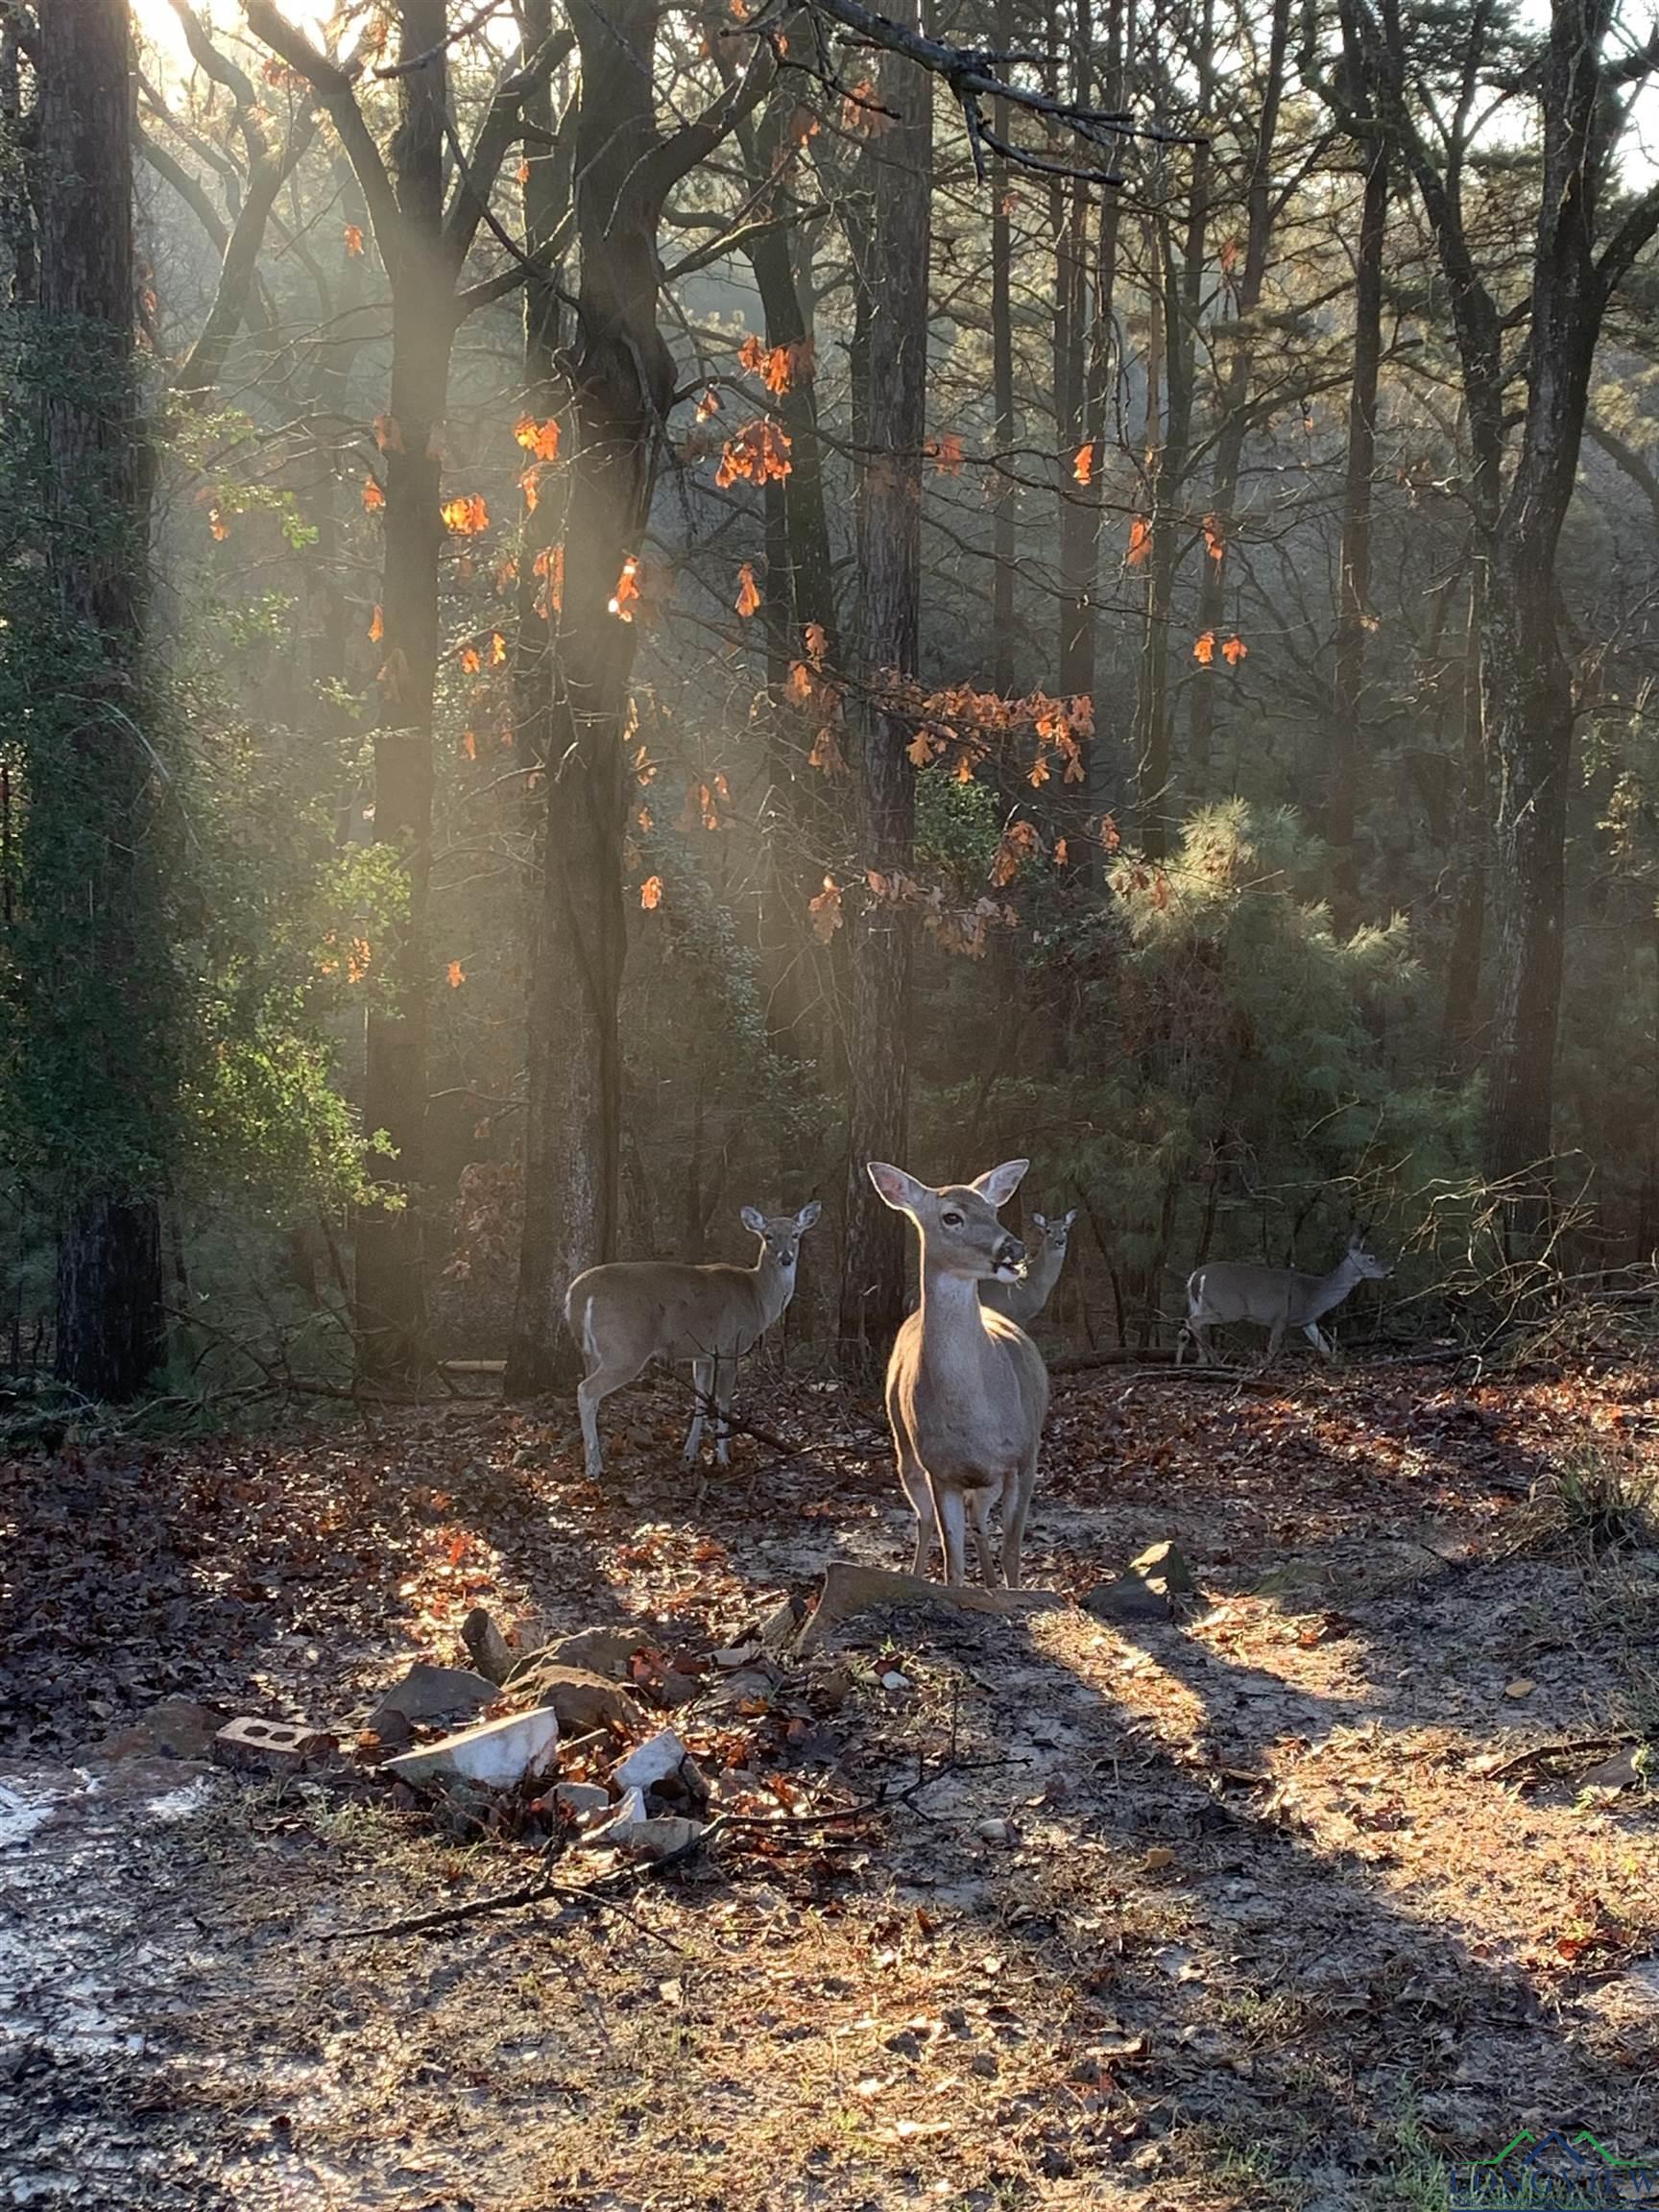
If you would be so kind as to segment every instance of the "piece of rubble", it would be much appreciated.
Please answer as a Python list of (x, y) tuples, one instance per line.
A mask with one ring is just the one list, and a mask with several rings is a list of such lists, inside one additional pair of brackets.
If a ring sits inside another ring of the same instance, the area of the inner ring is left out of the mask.
[(287, 1774), (301, 1771), (315, 1759), (334, 1750), (334, 1739), (325, 1732), (301, 1724), (277, 1722), (261, 1717), (246, 1716), (231, 1719), (212, 1739), (212, 1757), (220, 1763), (243, 1770)]
[(641, 1791), (637, 1786), (628, 1790), (614, 1818), (588, 1832), (581, 1839), (586, 1846), (621, 1848), (656, 1862), (690, 1848), (705, 1834), (707, 1823), (680, 1815), (651, 1815), (646, 1812)]
[(1116, 1623), (1169, 1620), (1173, 1616), (1169, 1598), (1140, 1575), (1130, 1572), (1115, 1579), (1097, 1584), (1085, 1593), (1081, 1601), (1086, 1610), (1100, 1621)]
[(418, 1662), (384, 1694), (369, 1718), (369, 1726), (383, 1734), (386, 1721), (396, 1719), (414, 1723), (471, 1718), (497, 1694), (496, 1681), (471, 1671)]
[(214, 1739), (228, 1718), (226, 1712), (180, 1697), (169, 1697), (148, 1709), (128, 1726), (106, 1737), (93, 1746), (89, 1755), (108, 1761), (159, 1757), (181, 1761), (201, 1761), (210, 1757)]
[(565, 1665), (544, 1661), (515, 1676), (509, 1686), (515, 1696), (529, 1696), (540, 1704), (553, 1707), (565, 1731), (580, 1733), (603, 1727), (624, 1732), (640, 1726), (644, 1717), (638, 1704), (617, 1682), (586, 1667)]
[(1582, 1787), (1611, 1791), (1617, 1791), (1637, 1787), (1647, 1781), (1646, 1745), (1638, 1743), (1629, 1746), (1596, 1767), (1582, 1778)]
[(679, 1774), (689, 1759), (687, 1746), (673, 1729), (662, 1729), (637, 1746), (614, 1767), (613, 1773), (617, 1786), (626, 1791), (631, 1788), (649, 1789), (672, 1776)]
[(559, 1717), (549, 1706), (478, 1725), (386, 1762), (379, 1770), (410, 1783), (459, 1779), (491, 1788), (507, 1788), (546, 1766), (559, 1738)]
[(1067, 1605), (1068, 1600), (1058, 1593), (1042, 1590), (990, 1590), (965, 1585), (950, 1586), (898, 1572), (866, 1567), (847, 1560), (829, 1564), (817, 1606), (801, 1632), (795, 1648), (803, 1657), (820, 1647), (831, 1628), (856, 1613), (876, 1608), (927, 1607), (1016, 1618)]
[(606, 1810), (612, 1803), (609, 1791), (602, 1785), (596, 1783), (566, 1781), (557, 1785), (553, 1794), (558, 1804), (578, 1817)]
[(794, 1593), (785, 1598), (761, 1625), (758, 1637), (763, 1647), (769, 1651), (783, 1651), (793, 1644), (806, 1616), (805, 1602)]
[(637, 1625), (593, 1626), (557, 1639), (516, 1662), (507, 1678), (515, 1684), (533, 1668), (545, 1663), (586, 1668), (619, 1680), (628, 1680), (633, 1653), (651, 1641), (652, 1632), (644, 1623)]
[(480, 1605), (472, 1608), (464, 1621), (460, 1631), (462, 1641), (477, 1671), (493, 1684), (500, 1685), (506, 1682), (515, 1665), (515, 1655), (487, 1609)]
[(1173, 1540), (1166, 1540), (1151, 1546), (1131, 1562), (1129, 1572), (1139, 1575), (1166, 1597), (1172, 1598), (1196, 1595), (1198, 1586), (1181, 1550)]
[(730, 1671), (744, 1667), (759, 1656), (762, 1647), (759, 1641), (751, 1641), (741, 1645), (714, 1650), (711, 1654), (713, 1664), (722, 1670)]

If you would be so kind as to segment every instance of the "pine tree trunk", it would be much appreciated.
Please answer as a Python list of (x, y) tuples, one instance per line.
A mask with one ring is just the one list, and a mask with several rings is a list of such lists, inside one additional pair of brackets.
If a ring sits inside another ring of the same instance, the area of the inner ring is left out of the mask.
[[(860, 278), (866, 301), (862, 383), (864, 413), (856, 522), (861, 605), (860, 650), (864, 698), (856, 763), (865, 865), (883, 873), (907, 870), (911, 862), (915, 778), (906, 752), (911, 733), (902, 719), (882, 712), (870, 694), (886, 674), (913, 674), (917, 668), (930, 230), (931, 81), (908, 63), (888, 58), (881, 67), (878, 97), (901, 118), (876, 141), (871, 228)], [(894, 903), (871, 903), (855, 923), (848, 1173), (839, 1333), (846, 1356), (891, 1332), (902, 1315), (904, 1281), (903, 1225), (877, 1196), (865, 1171), (869, 1159), (900, 1160), (906, 1143), (911, 948), (908, 915)], [(894, 19), (915, 26), (914, 1)]]
[(1369, 143), (1356, 262), (1355, 353), (1350, 394), (1332, 707), (1330, 772), (1325, 832), (1334, 855), (1334, 910), (1340, 926), (1350, 926), (1357, 916), (1358, 875), (1356, 837), (1360, 733), (1369, 599), (1372, 495), (1382, 325), (1382, 274), (1389, 185), (1387, 139), (1380, 134)]
[(532, 935), (524, 1228), (506, 1389), (516, 1396), (566, 1386), (580, 1368), (562, 1312), (568, 1282), (585, 1267), (614, 1257), (619, 1227), (622, 1059), (617, 1017), (625, 953), (622, 850), (630, 786), (626, 728), (636, 629), (611, 611), (626, 558), (639, 556), (655, 470), (658, 429), (673, 397), (675, 368), (655, 318), (659, 279), (656, 239), (665, 183), (657, 165), (651, 62), (658, 17), (647, 0), (623, 0), (603, 10), (582, 3), (570, 10), (581, 51), (583, 89), (574, 148), (575, 213), (582, 263), (570, 376), (569, 460), (562, 606), (554, 612), (554, 674), (545, 771), (546, 812)]
[[(104, 1019), (64, 1022), (56, 1035), (58, 1103), (93, 1129), (114, 1123), (129, 1156), (122, 1184), (137, 1180), (137, 1155), (154, 1142), (166, 1009), (144, 990), (159, 974), (164, 921), (148, 821), (154, 805), (149, 750), (137, 733), (146, 547), (146, 482), (134, 374), (131, 50), (127, 0), (62, 0), (41, 12), (38, 31), (36, 174), (40, 220), (38, 297), (43, 323), (76, 372), (50, 384), (43, 404), (44, 448), (55, 507), (46, 553), (61, 624), (78, 650), (69, 697), (60, 702), (67, 755), (54, 776), (43, 761), (33, 787), (28, 831), (42, 877), (77, 857), (84, 878), (55, 950), (76, 972), (69, 993), (115, 977), (132, 1000), (87, 1000)], [(108, 1183), (107, 1163), (74, 1157), (73, 1122), (65, 1158), (66, 1212), (59, 1245), (57, 1372), (88, 1398), (128, 1401), (145, 1386), (164, 1350), (159, 1212), (152, 1191)], [(35, 978), (50, 1000), (51, 975)]]
[[(1002, 696), (1012, 695), (1015, 683), (1015, 588), (1017, 562), (1017, 466), (1014, 453), (1016, 432), (1011, 288), (1013, 263), (1010, 221), (1014, 199), (1012, 180), (1000, 172), (992, 179), (990, 303), (993, 365), (994, 445), (997, 472), (993, 517), (992, 685)], [(1011, 0), (998, 0), (995, 33), (998, 51), (1010, 51), (1014, 38)], [(1008, 138), (1007, 103), (997, 103), (993, 123), (1000, 138)]]
[[(381, 715), (374, 747), (374, 836), (398, 856), (407, 905), (374, 969), (381, 992), (368, 1019), (364, 1097), (365, 1127), (388, 1136), (394, 1155), (375, 1164), (375, 1180), (397, 1206), (361, 1209), (356, 1231), (355, 1315), (360, 1371), (375, 1380), (409, 1373), (425, 1359), (424, 1174), (430, 959), (427, 933), (434, 760), (434, 701), (438, 657), (441, 457), (454, 322), (453, 284), (442, 261), (445, 68), (441, 57), (397, 80), (401, 117), (392, 144), (400, 223), (399, 263), (392, 272), (393, 347), (388, 421), (383, 430), (385, 485)], [(443, 47), (446, 0), (401, 0), (400, 39), (404, 59)]]

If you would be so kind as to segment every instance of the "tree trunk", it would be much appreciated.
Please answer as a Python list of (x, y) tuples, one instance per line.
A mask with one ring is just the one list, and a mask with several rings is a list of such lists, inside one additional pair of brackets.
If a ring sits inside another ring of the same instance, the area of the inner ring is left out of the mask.
[(1382, 271), (1389, 186), (1387, 139), (1380, 132), (1369, 144), (1356, 263), (1355, 352), (1350, 396), (1332, 707), (1331, 759), (1326, 835), (1334, 855), (1334, 909), (1340, 926), (1349, 926), (1357, 917), (1358, 883), (1355, 844), (1360, 726), (1369, 599), (1371, 518), (1382, 318)]
[[(1012, 695), (1015, 683), (1015, 586), (1018, 552), (1016, 427), (1011, 290), (1013, 265), (1011, 225), (1014, 195), (1012, 179), (1000, 171), (992, 179), (991, 270), (990, 314), (992, 341), (995, 464), (998, 469), (993, 517), (992, 687), (1002, 696)], [(998, 0), (995, 36), (998, 51), (1011, 51), (1014, 37), (1011, 0)], [(1000, 138), (1008, 138), (1007, 103), (997, 103), (993, 123)]]
[(375, 1163), (375, 1181), (393, 1205), (362, 1208), (357, 1223), (355, 1313), (360, 1369), (374, 1379), (411, 1372), (425, 1358), (424, 1158), (430, 966), (427, 937), (439, 601), (441, 454), (454, 322), (453, 286), (442, 257), (445, 0), (402, 0), (400, 31), (403, 59), (440, 48), (438, 59), (397, 79), (400, 121), (393, 141), (400, 226), (397, 263), (392, 270), (393, 347), (388, 421), (383, 430), (385, 483), (381, 715), (374, 747), (374, 836), (396, 852), (403, 874), (407, 906), (374, 970), (380, 988), (368, 1019), (364, 1097), (365, 1126), (389, 1138), (393, 1155)]
[(555, 663), (546, 766), (546, 816), (533, 932), (524, 1229), (506, 1390), (517, 1396), (567, 1385), (580, 1366), (564, 1326), (564, 1294), (576, 1272), (614, 1256), (618, 1230), (622, 1064), (617, 1014), (626, 945), (621, 869), (631, 765), (624, 741), (635, 632), (612, 608), (625, 559), (639, 553), (655, 472), (659, 430), (674, 395), (674, 364), (657, 325), (657, 231), (663, 193), (653, 111), (651, 60), (658, 17), (647, 0), (599, 9), (580, 3), (570, 12), (581, 49), (583, 88), (574, 149), (575, 210), (582, 263), (570, 383), (570, 450), (562, 608), (555, 613)]
[(1486, 553), (1483, 541), (1471, 567), (1461, 705), (1463, 774), (1457, 825), (1453, 925), (1446, 974), (1440, 1049), (1442, 1064), (1451, 1070), (1465, 1070), (1473, 1056), (1484, 937), (1490, 832), (1489, 774), (1480, 701), (1480, 661), (1486, 590)]
[[(911, 866), (915, 778), (906, 755), (911, 733), (902, 720), (879, 709), (882, 678), (917, 668), (930, 234), (931, 80), (907, 63), (888, 57), (882, 64), (878, 97), (901, 118), (876, 142), (871, 229), (859, 279), (865, 296), (862, 430), (856, 519), (863, 708), (856, 763), (865, 865), (886, 874)], [(848, 1173), (839, 1333), (846, 1355), (895, 1329), (903, 1312), (903, 1226), (872, 1190), (865, 1167), (871, 1158), (900, 1161), (906, 1143), (911, 944), (907, 913), (900, 904), (873, 902), (860, 913), (854, 949)], [(913, 1), (896, 19), (915, 27)]]
[(130, 1400), (145, 1386), (164, 1349), (158, 1199), (144, 1184), (157, 1144), (168, 1019), (164, 919), (154, 830), (151, 753), (138, 732), (147, 493), (133, 366), (131, 39), (127, 0), (80, 0), (41, 11), (37, 53), (38, 298), (44, 325), (76, 373), (52, 381), (43, 399), (44, 450), (54, 509), (46, 542), (49, 579), (68, 655), (61, 694), (45, 703), (60, 757), (35, 758), (28, 829), (36, 902), (50, 880), (73, 887), (60, 918), (36, 910), (33, 1006), (25, 1045), (49, 1058), (54, 1106), (64, 1121), (61, 1154), (66, 1213), (59, 1246), (57, 1366), (60, 1377), (90, 1399)]

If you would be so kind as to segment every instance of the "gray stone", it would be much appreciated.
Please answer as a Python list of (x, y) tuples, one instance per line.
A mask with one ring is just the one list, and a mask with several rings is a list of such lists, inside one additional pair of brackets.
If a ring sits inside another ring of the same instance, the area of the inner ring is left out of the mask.
[(601, 1727), (622, 1732), (637, 1727), (644, 1719), (639, 1705), (617, 1682), (588, 1668), (541, 1661), (524, 1672), (516, 1675), (509, 1687), (513, 1695), (532, 1698), (539, 1704), (551, 1706), (566, 1733), (583, 1734)]
[(477, 1605), (466, 1617), (461, 1629), (462, 1640), (479, 1673), (495, 1685), (505, 1684), (515, 1665), (514, 1654), (486, 1608)]
[(593, 1626), (563, 1637), (527, 1655), (514, 1666), (508, 1678), (515, 1683), (533, 1668), (547, 1663), (589, 1669), (618, 1680), (628, 1680), (633, 1653), (651, 1641), (651, 1631), (644, 1625)]
[(412, 1723), (471, 1718), (497, 1694), (497, 1684), (479, 1673), (420, 1662), (411, 1666), (404, 1677), (384, 1694), (370, 1717), (370, 1726), (379, 1731), (387, 1719), (397, 1718)]
[(492, 1788), (508, 1788), (528, 1775), (547, 1767), (560, 1734), (558, 1717), (550, 1707), (488, 1722), (386, 1762), (379, 1770), (410, 1783), (461, 1780)]
[(1131, 1623), (1170, 1620), (1172, 1611), (1168, 1598), (1137, 1574), (1129, 1573), (1113, 1580), (1094, 1585), (1082, 1599), (1083, 1607), (1095, 1618), (1108, 1623)]
[(223, 1711), (174, 1696), (150, 1708), (129, 1726), (103, 1739), (93, 1747), (92, 1756), (108, 1760), (159, 1757), (193, 1762), (210, 1757), (213, 1741), (228, 1717)]
[(562, 1782), (555, 1788), (554, 1798), (559, 1805), (579, 1817), (607, 1810), (612, 1802), (609, 1791), (603, 1785), (584, 1782)]
[(1130, 1572), (1139, 1575), (1170, 1598), (1197, 1594), (1197, 1584), (1182, 1552), (1173, 1540), (1166, 1540), (1150, 1547), (1131, 1563)]

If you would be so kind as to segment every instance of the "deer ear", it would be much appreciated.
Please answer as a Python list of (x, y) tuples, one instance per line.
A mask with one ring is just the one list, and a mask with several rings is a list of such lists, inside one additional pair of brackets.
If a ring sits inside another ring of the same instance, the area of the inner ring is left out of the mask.
[(999, 1210), (1011, 1197), (1030, 1166), (1029, 1159), (1019, 1159), (1004, 1163), (974, 1179), (970, 1187), (985, 1199), (994, 1209)]
[(1033, 1212), (1031, 1218), (1033, 1225), (1038, 1229), (1046, 1232), (1049, 1226), (1047, 1219), (1042, 1213)]
[(797, 1214), (795, 1224), (798, 1233), (803, 1233), (809, 1228), (819, 1219), (821, 1213), (821, 1203), (815, 1200), (810, 1202)]
[(767, 1221), (757, 1209), (751, 1206), (747, 1206), (741, 1209), (740, 1217), (742, 1224), (753, 1233), (757, 1235), (764, 1235)]
[(1071, 1209), (1063, 1217), (1061, 1225), (1064, 1232), (1069, 1235), (1078, 1216), (1078, 1209)]
[(867, 1164), (867, 1170), (874, 1187), (886, 1203), (895, 1210), (914, 1212), (926, 1189), (902, 1169), (889, 1164), (872, 1161)]

